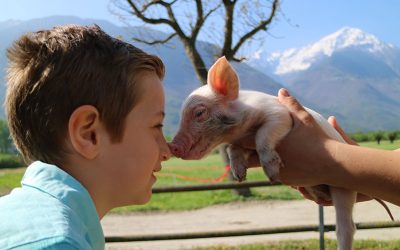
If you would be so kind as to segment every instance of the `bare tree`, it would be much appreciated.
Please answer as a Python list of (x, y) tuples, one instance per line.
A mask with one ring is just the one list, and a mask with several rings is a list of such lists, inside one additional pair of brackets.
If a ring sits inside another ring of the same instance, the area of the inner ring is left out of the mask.
[[(127, 13), (144, 23), (152, 25), (165, 25), (171, 32), (163, 39), (159, 39), (150, 41), (139, 38), (134, 38), (134, 40), (147, 44), (165, 44), (176, 36), (180, 39), (200, 81), (206, 84), (207, 70), (204, 61), (199, 52), (196, 46), (196, 42), (199, 38), (201, 31), (218, 44), (217, 40), (221, 41), (219, 54), (214, 55), (217, 57), (224, 56), (230, 61), (243, 61), (244, 57), (237, 57), (240, 50), (245, 44), (251, 42), (262, 31), (267, 32), (269, 26), (272, 22), (276, 14), (279, 7), (279, 0), (267, 1), (269, 0), (248, 0), (244, 1), (234, 0), (217, 0), (213, 1), (197, 0), (175, 0), (171, 1), (155, 0), (112, 0), (117, 7)], [(221, 32), (218, 32), (217, 26), (221, 26)], [(223, 34), (223, 38), (215, 34), (217, 33)], [(209, 20), (214, 23), (205, 24)]]
[[(276, 16), (279, 6), (279, 0), (245, 0), (241, 1), (237, 0), (174, 0), (170, 1), (162, 0), (113, 0), (113, 3), (124, 12), (135, 17), (136, 21), (151, 25), (164, 25), (170, 32), (164, 39), (145, 40), (136, 37), (134, 40), (147, 44), (165, 44), (174, 37), (178, 37), (185, 49), (185, 51), (193, 66), (197, 76), (202, 84), (206, 84), (207, 80), (207, 68), (203, 59), (195, 43), (199, 40), (200, 33), (219, 46), (219, 51), (213, 56), (218, 57), (224, 56), (230, 61), (235, 61), (239, 62), (245, 59), (241, 54), (241, 50), (245, 45), (257, 40), (260, 42), (264, 41), (259, 36), (260, 32), (267, 32), (269, 27)], [(224, 161), (228, 166), (229, 162), (226, 152), (225, 147), (219, 147)], [(239, 191), (239, 193), (246, 196), (251, 195), (249, 189)], [(217, 31), (220, 26), (221, 32)]]

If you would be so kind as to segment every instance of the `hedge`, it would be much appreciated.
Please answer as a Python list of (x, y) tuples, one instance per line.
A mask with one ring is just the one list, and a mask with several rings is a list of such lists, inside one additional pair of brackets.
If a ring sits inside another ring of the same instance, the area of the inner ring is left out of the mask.
[(17, 155), (5, 154), (1, 154), (0, 157), (0, 169), (9, 168), (16, 168), (25, 167), (26, 165), (23, 160), (21, 156)]

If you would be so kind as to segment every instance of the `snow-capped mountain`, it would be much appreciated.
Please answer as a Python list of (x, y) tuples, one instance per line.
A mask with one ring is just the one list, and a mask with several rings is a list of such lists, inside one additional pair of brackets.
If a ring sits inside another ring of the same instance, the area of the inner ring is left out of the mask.
[(334, 33), (324, 37), (315, 43), (296, 49), (290, 49), (268, 55), (260, 50), (249, 60), (252, 66), (263, 72), (267, 72), (279, 80), (303, 103), (327, 116), (336, 115), (343, 126), (348, 131), (365, 130), (391, 130), (400, 129), (400, 51), (397, 47), (379, 40), (376, 36), (366, 33), (359, 29), (345, 27)]
[(280, 52), (275, 52), (269, 55), (260, 51), (256, 52), (249, 61), (250, 64), (254, 66), (259, 65), (259, 69), (265, 72), (269, 72), (280, 76), (299, 72), (307, 70), (313, 65), (326, 57), (330, 57), (336, 52), (350, 48), (355, 48), (383, 58), (389, 66), (393, 66), (395, 71), (400, 73), (398, 62), (393, 62), (393, 53), (398, 54), (400, 50), (391, 44), (382, 42), (375, 36), (356, 28), (344, 27), (334, 33), (324, 37), (318, 41), (302, 48), (293, 48)]
[[(341, 125), (349, 132), (357, 131), (384, 130), (400, 129), (400, 50), (394, 46), (380, 41), (377, 37), (354, 28), (344, 28), (313, 43), (300, 49), (291, 49), (269, 55), (262, 51), (258, 51), (248, 62), (254, 67), (241, 63), (232, 63), (239, 75), (242, 89), (258, 90), (275, 95), (282, 84), (305, 105), (325, 115), (336, 115)], [(166, 64), (166, 77), (164, 81), (166, 97), (166, 112), (165, 133), (172, 136), (178, 127), (179, 117), (179, 112), (182, 102), (193, 89), (199, 86), (196, 76), (180, 42), (172, 39), (170, 46), (147, 46), (135, 44), (150, 53), (159, 55)], [(154, 38), (167, 36), (161, 32), (153, 30), (144, 31), (143, 27), (118, 27), (102, 20), (88, 20), (71, 17), (49, 17), (25, 21), (16, 21), (0, 22), (0, 84), (0, 102), (4, 97), (4, 69), (6, 64), (5, 51), (12, 41), (25, 32), (46, 28), (65, 23), (91, 24), (96, 23), (111, 35), (121, 37), (128, 42), (133, 35), (148, 36)], [(208, 66), (215, 60), (213, 50), (215, 45), (200, 41), (198, 45), (201, 50)], [(0, 119), (4, 114), (0, 108)], [(271, 77), (280, 80), (275, 82)]]

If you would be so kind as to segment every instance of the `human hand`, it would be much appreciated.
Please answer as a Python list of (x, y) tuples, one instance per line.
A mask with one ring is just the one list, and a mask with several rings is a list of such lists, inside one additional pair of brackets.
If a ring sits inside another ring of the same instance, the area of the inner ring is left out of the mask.
[(290, 111), (293, 121), (293, 126), (291, 130), (283, 140), (277, 145), (277, 150), (283, 162), (284, 167), (280, 168), (280, 176), (283, 183), (292, 186), (313, 186), (327, 183), (327, 179), (332, 178), (328, 173), (331, 173), (332, 166), (334, 166), (334, 153), (338, 142), (328, 137), (314, 119), (294, 97), (290, 96), (286, 89), (281, 89), (278, 94), (279, 101)]
[[(326, 200), (322, 198), (317, 198), (315, 201), (315, 198), (311, 195), (309, 193), (304, 187), (292, 187), (298, 190), (302, 195), (305, 198), (313, 201), (320, 205), (325, 206), (331, 206), (333, 205), (332, 200)], [(334, 116), (329, 116), (328, 121), (336, 130), (346, 142), (347, 143), (353, 145), (359, 145), (349, 137), (348, 136), (340, 126)], [(368, 201), (372, 199), (372, 198), (366, 195), (357, 192), (357, 196), (356, 200), (357, 202)], [(326, 192), (326, 196), (330, 196), (330, 194)]]
[[(304, 198), (309, 200), (313, 201), (319, 205), (324, 206), (332, 206), (333, 204), (332, 200), (327, 200), (320, 197), (316, 198), (316, 199), (311, 195), (309, 193), (306, 189), (305, 187), (291, 187), (295, 189), (296, 189), (301, 193)], [(356, 202), (360, 202), (372, 200), (373, 198), (364, 194), (360, 193), (357, 193)], [(329, 192), (325, 195), (330, 196)]]
[(358, 143), (351, 139), (344, 131), (340, 126), (337, 121), (336, 117), (334, 116), (330, 116), (328, 119), (328, 121), (335, 129), (341, 136), (345, 141), (348, 144), (353, 145), (357, 145), (358, 147)]

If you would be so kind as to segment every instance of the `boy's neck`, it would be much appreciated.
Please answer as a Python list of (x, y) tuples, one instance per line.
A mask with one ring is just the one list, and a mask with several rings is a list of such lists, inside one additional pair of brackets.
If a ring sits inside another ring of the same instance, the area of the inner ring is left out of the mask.
[(81, 183), (87, 190), (91, 197), (96, 209), (98, 215), (101, 220), (113, 207), (114, 207), (109, 200), (111, 200), (107, 197), (108, 191), (108, 185), (102, 182), (102, 178), (98, 174), (98, 173), (93, 165), (82, 162), (74, 162), (74, 161), (68, 164), (63, 164), (62, 169)]

